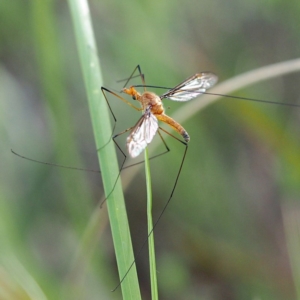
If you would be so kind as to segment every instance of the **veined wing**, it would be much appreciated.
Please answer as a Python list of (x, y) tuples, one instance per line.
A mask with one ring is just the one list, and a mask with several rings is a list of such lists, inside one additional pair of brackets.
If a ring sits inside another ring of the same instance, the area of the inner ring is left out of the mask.
[(204, 93), (208, 89), (215, 85), (218, 79), (218, 78), (215, 74), (208, 72), (201, 72), (203, 73), (198, 73), (190, 77), (161, 96), (160, 97), (161, 99), (166, 98), (176, 101), (188, 101)]
[(148, 107), (142, 116), (134, 127), (127, 139), (127, 148), (129, 153), (132, 158), (137, 157), (146, 147), (152, 140), (156, 133), (158, 129), (158, 121), (156, 117), (151, 113), (150, 107)]

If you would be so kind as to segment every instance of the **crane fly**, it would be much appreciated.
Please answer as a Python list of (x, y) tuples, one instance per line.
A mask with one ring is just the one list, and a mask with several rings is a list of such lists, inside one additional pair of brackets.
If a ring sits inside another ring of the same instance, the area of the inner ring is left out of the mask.
[[(111, 111), (113, 118), (116, 120), (109, 103), (105, 92), (111, 93), (130, 106), (138, 111), (142, 111), (142, 115), (134, 126), (127, 129), (118, 134), (113, 136), (113, 141), (125, 157), (120, 169), (122, 170), (126, 159), (126, 155), (115, 140), (115, 138), (129, 131), (130, 133), (126, 140), (127, 151), (132, 158), (138, 157), (151, 142), (158, 132), (168, 152), (169, 149), (159, 131), (160, 129), (185, 145), (185, 149), (176, 178), (170, 195), (162, 210), (142, 246), (137, 254), (138, 255), (145, 245), (149, 237), (152, 233), (166, 209), (172, 197), (176, 187), (182, 168), (186, 155), (188, 143), (191, 140), (189, 135), (182, 125), (166, 114), (163, 105), (163, 99), (169, 99), (174, 101), (185, 102), (191, 100), (206, 92), (206, 90), (215, 85), (217, 81), (217, 77), (214, 73), (206, 72), (198, 73), (186, 79), (186, 80), (159, 96), (152, 92), (146, 91), (146, 87), (144, 77), (138, 65), (128, 79), (121, 92), (131, 96), (132, 100), (140, 102), (140, 108), (134, 105), (119, 95), (103, 87), (101, 89)], [(134, 74), (138, 70), (143, 83), (144, 93), (139, 93), (135, 86), (125, 87)], [(181, 135), (182, 139), (177, 138), (167, 131), (159, 126), (158, 121), (165, 123)], [(118, 285), (115, 289), (121, 284), (134, 264), (134, 260), (123, 277), (121, 279)]]
[[(204, 93), (217, 82), (217, 77), (215, 74), (208, 72), (204, 72), (196, 74), (188, 78), (184, 81), (160, 96), (159, 96), (152, 92), (146, 91), (145, 81), (139, 65), (138, 65), (130, 76), (121, 92), (131, 96), (133, 100), (140, 102), (141, 107), (137, 107), (119, 95), (103, 87), (101, 89), (115, 121), (116, 119), (106, 96), (106, 92), (110, 93), (117, 97), (130, 106), (138, 111), (142, 111), (143, 113), (135, 126), (129, 128), (118, 134), (113, 136), (113, 140), (120, 135), (130, 130), (130, 132), (126, 142), (128, 154), (133, 158), (137, 157), (153, 139), (159, 129), (167, 133), (177, 139), (177, 138), (159, 126), (158, 121), (163, 122), (168, 125), (181, 135), (186, 146), (190, 140), (190, 136), (181, 124), (180, 124), (166, 114), (162, 101), (164, 99), (169, 99), (174, 101), (185, 102), (193, 99)], [(140, 93), (136, 90), (135, 86), (125, 87), (136, 71), (137, 69), (139, 71), (139, 75), (143, 82), (144, 92)], [(120, 150), (122, 151), (116, 142), (115, 142)]]
[[(121, 92), (131, 96), (132, 100), (140, 102), (140, 108), (134, 105), (118, 94), (104, 87), (100, 87), (113, 117), (116, 123), (116, 118), (113, 112), (106, 95), (107, 92), (115, 96), (133, 108), (138, 111), (143, 111), (142, 115), (135, 125), (113, 136), (112, 139), (124, 157), (119, 171), (123, 169), (127, 157), (115, 139), (119, 136), (129, 131), (131, 131), (126, 141), (127, 151), (132, 158), (139, 156), (144, 149), (151, 143), (157, 132), (165, 145), (166, 151), (151, 158), (154, 158), (170, 151), (159, 130), (164, 132), (183, 144), (185, 148), (178, 172), (169, 198), (162, 211), (151, 232), (154, 228), (164, 212), (172, 197), (176, 187), (182, 168), (186, 156), (187, 148), (190, 137), (184, 127), (169, 116), (165, 112), (162, 101), (165, 99), (181, 102), (185, 102), (193, 99), (206, 92), (206, 90), (215, 85), (218, 79), (216, 75), (210, 72), (204, 72), (198, 73), (188, 78), (178, 85), (159, 96), (152, 92), (146, 91), (146, 86), (144, 76), (139, 65), (138, 65), (127, 80)], [(125, 87), (132, 78), (137, 70), (142, 81), (144, 89), (144, 93), (139, 93), (136, 89), (137, 86), (132, 85), (128, 88)], [(158, 125), (158, 120), (168, 125), (182, 136), (183, 140), (178, 138)], [(120, 175), (120, 172), (117, 178), (113, 187), (114, 188)], [(104, 201), (108, 199), (113, 189), (108, 195)]]
[[(198, 73), (188, 78), (178, 85), (159, 96), (152, 92), (146, 91), (146, 87), (151, 87), (146, 85), (144, 77), (139, 66), (137, 66), (120, 92), (129, 95), (135, 101), (140, 102), (140, 107), (135, 106), (119, 95), (105, 88), (101, 88), (113, 116), (115, 118), (104, 91), (111, 93), (130, 106), (138, 111), (142, 111), (142, 115), (134, 126), (127, 129), (119, 134), (115, 135), (113, 139), (119, 149), (122, 151), (114, 139), (123, 133), (130, 132), (126, 140), (126, 145), (129, 155), (134, 158), (140, 155), (146, 147), (150, 144), (157, 133), (159, 134), (165, 145), (166, 145), (159, 131), (160, 129), (185, 145), (185, 149), (175, 181), (170, 195), (152, 228), (148, 233), (147, 237), (143, 242), (140, 250), (136, 253), (135, 258), (139, 255), (146, 244), (150, 236), (153, 232), (170, 202), (176, 187), (185, 159), (190, 139), (189, 135), (182, 125), (166, 114), (163, 105), (163, 100), (168, 99), (173, 101), (184, 102), (189, 101), (203, 94), (211, 94), (205, 92), (216, 84), (218, 79), (216, 75), (210, 72), (204, 72)], [(127, 88), (126, 85), (133, 76), (137, 69), (144, 85), (134, 85)], [(179, 134), (183, 139), (179, 139), (159, 126), (158, 121), (165, 123)], [(117, 289), (122, 283), (135, 263), (135, 259), (120, 280), (118, 284), (113, 291)], [(224, 95), (220, 96), (246, 100), (250, 100), (267, 103), (274, 103), (269, 101), (239, 97)], [(144, 87), (144, 91), (141, 93), (136, 90), (137, 87)], [(275, 103), (288, 106), (299, 106), (286, 103)], [(122, 170), (125, 160), (121, 167)], [(159, 88), (154, 86), (152, 87)]]
[[(154, 156), (154, 158), (170, 151), (159, 130), (164, 132), (180, 142), (185, 146), (185, 150), (183, 156), (175, 182), (169, 199), (166, 205), (167, 206), (171, 199), (177, 184), (178, 179), (184, 162), (187, 150), (187, 145), (190, 140), (190, 136), (181, 124), (180, 124), (166, 114), (162, 102), (163, 99), (169, 99), (174, 101), (185, 102), (193, 99), (204, 93), (216, 83), (218, 79), (216, 75), (210, 72), (197, 73), (163, 94), (159, 96), (152, 92), (146, 91), (146, 86), (144, 76), (138, 64), (126, 82), (121, 92), (131, 96), (132, 100), (140, 102), (140, 107), (136, 106), (118, 94), (104, 87), (100, 87), (105, 98), (114, 120), (116, 124), (117, 120), (107, 98), (106, 93), (110, 93), (124, 102), (131, 107), (138, 111), (143, 111), (142, 115), (135, 125), (111, 137), (113, 141), (124, 157), (123, 161), (121, 164), (120, 171), (123, 169), (127, 156), (116, 141), (117, 137), (129, 131), (130, 133), (126, 142), (127, 150), (132, 159), (140, 155), (140, 154), (153, 139), (157, 132), (162, 140), (166, 148), (165, 152)], [(136, 89), (137, 86), (132, 85), (128, 88), (125, 87), (131, 79), (135, 77), (134, 75), (137, 69), (143, 84), (144, 92), (140, 94)], [(168, 125), (183, 137), (183, 141), (158, 125), (158, 120)], [(119, 173), (112, 190), (101, 204), (102, 205), (110, 196), (119, 178)]]
[(127, 139), (127, 149), (129, 153), (133, 158), (138, 156), (152, 140), (159, 128), (158, 124), (158, 120), (167, 124), (180, 134), (186, 143), (190, 142), (190, 137), (186, 130), (177, 122), (166, 114), (161, 100), (166, 99), (183, 102), (191, 100), (202, 94), (217, 82), (217, 76), (212, 73), (206, 72), (202, 73), (196, 74), (190, 77), (183, 82), (167, 92), (159, 96), (152, 92), (146, 91), (141, 94), (137, 92), (134, 86), (128, 88), (123, 88), (123, 92), (131, 96), (133, 100), (139, 101), (142, 107), (143, 114), (134, 127)]

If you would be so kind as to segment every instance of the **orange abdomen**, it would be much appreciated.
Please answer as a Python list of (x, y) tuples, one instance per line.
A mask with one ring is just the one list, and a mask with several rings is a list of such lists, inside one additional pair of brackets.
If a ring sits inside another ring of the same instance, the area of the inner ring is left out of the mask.
[(169, 125), (170, 126), (179, 133), (183, 137), (186, 142), (189, 142), (190, 140), (190, 138), (187, 132), (180, 124), (170, 117), (166, 115), (163, 113), (159, 114), (155, 114), (156, 118), (161, 121)]

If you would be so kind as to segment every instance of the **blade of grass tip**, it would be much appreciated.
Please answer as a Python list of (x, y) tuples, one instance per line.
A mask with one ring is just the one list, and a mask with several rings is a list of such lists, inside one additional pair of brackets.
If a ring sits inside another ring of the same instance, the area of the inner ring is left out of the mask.
[(151, 293), (151, 299), (155, 300), (158, 299), (158, 290), (157, 281), (156, 262), (155, 255), (154, 236), (153, 228), (152, 213), (152, 198), (151, 177), (149, 159), (148, 153), (148, 149), (147, 146), (144, 152), (145, 164), (146, 183), (147, 191), (147, 215), (148, 231), (148, 235), (152, 230), (152, 232), (149, 237), (148, 245), (149, 249), (149, 259), (150, 271)]
[[(88, 99), (93, 128), (97, 149), (99, 149), (111, 139), (112, 131), (108, 107), (102, 95), (100, 88), (102, 80), (97, 52), (87, 0), (69, 0), (69, 4), (74, 25), (76, 38)], [(110, 197), (106, 200), (107, 205), (119, 273), (121, 279), (134, 259), (127, 216), (121, 184), (119, 179), (113, 191), (114, 184), (119, 173), (119, 169), (115, 149), (113, 143), (108, 143), (98, 154), (105, 193), (107, 195), (111, 193)], [(123, 299), (141, 299), (137, 275), (135, 266), (133, 266), (121, 285)]]

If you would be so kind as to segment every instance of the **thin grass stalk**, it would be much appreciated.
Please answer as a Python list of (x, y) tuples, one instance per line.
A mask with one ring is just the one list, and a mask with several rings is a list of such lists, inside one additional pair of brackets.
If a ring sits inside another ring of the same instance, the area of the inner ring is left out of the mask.
[(148, 234), (150, 234), (148, 243), (149, 253), (150, 278), (151, 288), (151, 299), (153, 300), (157, 300), (158, 298), (158, 292), (156, 264), (155, 252), (154, 237), (153, 227), (152, 212), (152, 188), (151, 179), (150, 166), (148, 153), (148, 149), (147, 146), (144, 152), (145, 166), (146, 181), (147, 195), (147, 218), (148, 230)]
[[(69, 0), (76, 38), (84, 80), (87, 93), (90, 112), (96, 144), (98, 150), (98, 154), (104, 187), (106, 195), (110, 194), (109, 198), (106, 200), (117, 261), (120, 279), (121, 279), (134, 259), (127, 216), (121, 184), (119, 179), (115, 187), (114, 185), (119, 173), (119, 169), (114, 144), (110, 142), (112, 131), (108, 107), (101, 92), (102, 78), (95, 40), (93, 32), (88, 4), (86, 0)], [(121, 285), (123, 299), (141, 299), (136, 269), (134, 265)]]

